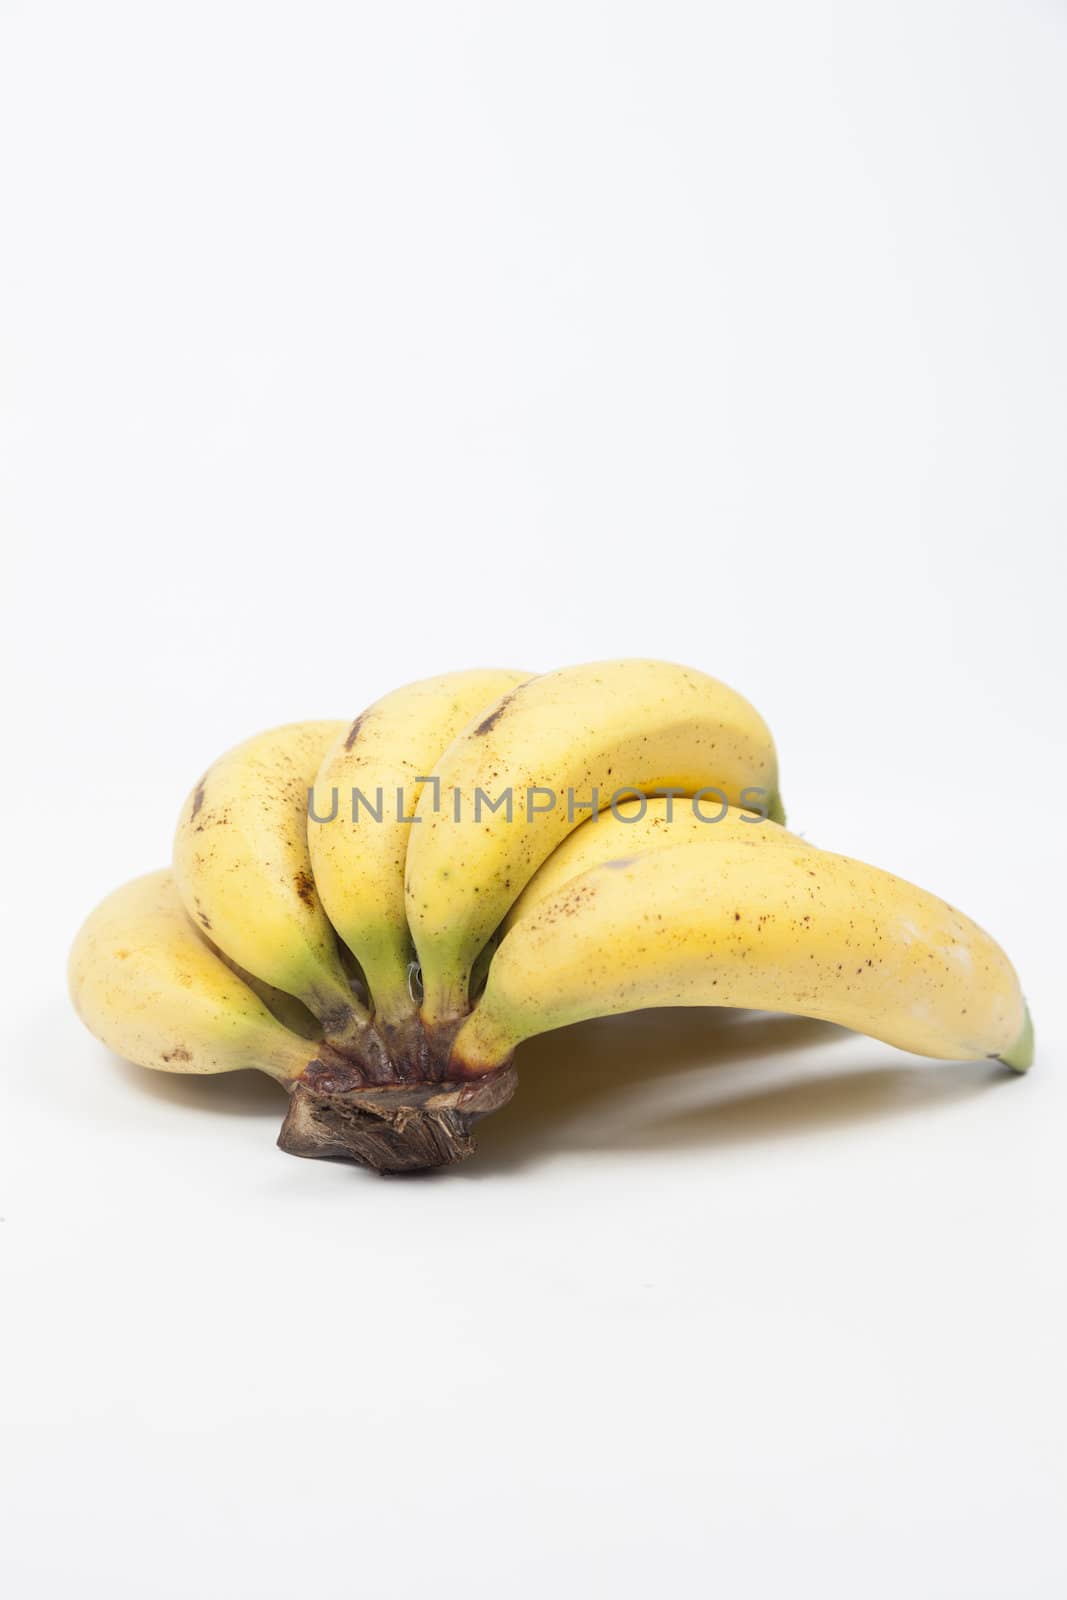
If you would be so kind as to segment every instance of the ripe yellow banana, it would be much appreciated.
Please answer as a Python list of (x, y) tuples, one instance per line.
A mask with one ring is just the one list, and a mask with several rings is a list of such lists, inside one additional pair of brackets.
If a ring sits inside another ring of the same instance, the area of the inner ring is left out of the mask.
[(216, 1074), (247, 1068), (259, 1069), (280, 1082), (290, 1094), (279, 1143), (284, 1150), (304, 1156), (348, 1159), (385, 1172), (416, 1170), (461, 1160), (473, 1151), (472, 1124), (507, 1101), (516, 1082), (510, 1069), (481, 1078), (477, 1084), (369, 1084), (353, 1061), (324, 1042), (305, 1039), (285, 1028), (192, 924), (168, 869), (129, 882), (100, 904), (78, 932), (69, 960), (69, 984), (76, 1011), (93, 1034), (123, 1057), (147, 1068), (184, 1074)]
[(530, 674), (504, 669), (486, 669), (452, 673), (412, 683), (383, 697), (343, 730), (328, 750), (316, 777), (308, 824), (308, 845), (316, 888), (329, 921), (360, 964), (372, 997), (375, 1024), (385, 1036), (414, 1022), (417, 1011), (408, 976), (414, 953), (404, 911), (404, 862), (423, 777), (430, 774), (442, 753), (465, 726)]
[(307, 798), (324, 754), (347, 725), (334, 721), (312, 721), (274, 728), (242, 743), (215, 762), (184, 803), (173, 845), (174, 879), (188, 913), (228, 957), (257, 978), (300, 999), (319, 1020), (328, 1039), (338, 1047), (359, 1050), (370, 1036), (368, 1013), (356, 999), (342, 964), (335, 936), (316, 892), (307, 842)]
[(112, 1050), (144, 1067), (173, 1072), (211, 1074), (255, 1067), (284, 1082), (298, 1077), (315, 1053), (315, 1047), (284, 1028), (197, 932), (186, 913), (169, 870), (151, 873), (116, 890), (92, 913), (77, 935), (70, 957), (69, 978), (74, 1007), (89, 1029)]
[(758, 804), (758, 790), (775, 818), (782, 821), (774, 745), (763, 719), (739, 694), (697, 670), (658, 661), (624, 660), (590, 664), (544, 675), (516, 688), (456, 739), (434, 769), (437, 782), (425, 786), (409, 842), (406, 868), (408, 920), (422, 969), (424, 1023), (443, 1032), (467, 1011), (472, 964), (532, 875), (560, 841), (587, 817), (590, 800), (603, 808), (616, 791), (721, 790), (733, 805)]
[(936, 897), (877, 868), (817, 849), (762, 848), (742, 839), (674, 846), (592, 869), (541, 902), (506, 935), (493, 961), (485, 993), (454, 1039), (449, 1075), (476, 1075), (502, 1066), (523, 1038), (589, 1017), (668, 1005), (721, 1005), (770, 1010), (832, 1021), (918, 1054), (947, 1059), (998, 1058), (1021, 1072), (1032, 1060), (1032, 1029), (1018, 979), (1003, 950), (979, 927)]
[(712, 805), (695, 807), (690, 799), (651, 798), (627, 800), (594, 816), (575, 829), (543, 863), (510, 910), (502, 927), (504, 933), (572, 878), (607, 862), (685, 843), (720, 843), (729, 838), (763, 845), (784, 843), (796, 849), (815, 848), (777, 823), (737, 808)]
[(322, 1040), (322, 1028), (316, 1017), (296, 997), (268, 984), (243, 968), (212, 943), (208, 935), (202, 934), (202, 938), (214, 953), (263, 1003), (267, 1009), (284, 1028), (309, 1040)]

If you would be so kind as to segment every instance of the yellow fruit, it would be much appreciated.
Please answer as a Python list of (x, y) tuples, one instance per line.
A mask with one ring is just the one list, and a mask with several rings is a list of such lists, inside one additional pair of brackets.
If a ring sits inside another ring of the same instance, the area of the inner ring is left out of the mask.
[(313, 1045), (286, 1030), (196, 931), (186, 913), (168, 870), (143, 876), (114, 892), (91, 914), (77, 936), (69, 961), (70, 988), (75, 1008), (87, 1027), (112, 1050), (141, 1066), (170, 1072), (212, 1074), (254, 1067), (284, 1082), (298, 1076), (316, 1052)]
[(317, 774), (308, 824), (308, 843), (315, 884), (327, 917), (361, 966), (372, 998), (375, 1021), (381, 1029), (400, 1028), (417, 1014), (409, 973), (415, 958), (404, 906), (404, 862), (423, 779), (459, 731), (530, 674), (504, 669), (483, 669), (449, 674), (412, 683), (378, 700), (334, 740)]
[(618, 791), (720, 790), (732, 805), (755, 804), (762, 795), (772, 816), (781, 821), (774, 743), (762, 718), (739, 694), (699, 671), (659, 661), (624, 660), (590, 664), (544, 675), (516, 688), (456, 739), (435, 767), (436, 784), (424, 788), (407, 853), (407, 912), (422, 971), (424, 1020), (430, 1029), (444, 1031), (467, 1010), (472, 964), (542, 861), (590, 814), (580, 806), (603, 807)]
[(493, 960), (485, 993), (455, 1038), (450, 1071), (475, 1074), (501, 1066), (523, 1038), (587, 1018), (655, 1006), (720, 1005), (770, 1010), (835, 1022), (915, 1053), (954, 1060), (996, 1056), (1020, 1071), (1031, 1063), (1032, 1037), (1020, 984), (1006, 955), (982, 929), (936, 897), (879, 869), (822, 850), (761, 847), (741, 839), (717, 843), (688, 843), (591, 869), (540, 903), (507, 934)]
[(598, 814), (574, 830), (544, 862), (510, 910), (502, 926), (505, 933), (541, 901), (561, 889), (571, 878), (604, 863), (683, 843), (721, 843), (731, 838), (763, 845), (785, 844), (794, 848), (814, 848), (777, 823), (734, 807), (695, 806), (690, 799), (641, 798), (623, 802)]
[(174, 842), (173, 865), (175, 881), (188, 913), (228, 957), (257, 978), (300, 999), (320, 1021), (327, 1037), (340, 1047), (357, 1048), (368, 1032), (368, 1018), (343, 968), (336, 938), (316, 893), (307, 841), (307, 799), (324, 754), (346, 726), (338, 721), (314, 721), (277, 727), (245, 741), (215, 762), (185, 801)]

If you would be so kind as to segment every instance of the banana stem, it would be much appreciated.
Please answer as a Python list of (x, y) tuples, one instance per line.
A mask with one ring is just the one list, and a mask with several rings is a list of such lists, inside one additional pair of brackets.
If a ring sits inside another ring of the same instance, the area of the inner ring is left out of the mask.
[(289, 1108), (277, 1142), (288, 1153), (310, 1158), (349, 1161), (387, 1175), (429, 1170), (464, 1160), (474, 1152), (473, 1124), (511, 1099), (517, 1081), (512, 1065), (470, 1082), (375, 1085), (351, 1085), (343, 1064), (317, 1060), (291, 1088)]
[(321, 1018), (325, 1044), (340, 1056), (359, 1064), (366, 1079), (370, 1081), (391, 1081), (393, 1076), (382, 1041), (367, 1015), (354, 1007), (343, 1017)]
[(511, 1060), (517, 1041), (500, 1022), (495, 1021), (488, 1006), (484, 1002), (478, 1006), (452, 1030), (452, 1042), (448, 1057), (448, 1074), (451, 1078), (471, 1080), (497, 1070)]
[(391, 951), (387, 959), (370, 960), (365, 954), (363, 968), (370, 1000), (370, 1006), (376, 1025), (402, 1026), (417, 1016), (421, 997), (421, 985), (418, 965), (412, 950), (404, 960)]

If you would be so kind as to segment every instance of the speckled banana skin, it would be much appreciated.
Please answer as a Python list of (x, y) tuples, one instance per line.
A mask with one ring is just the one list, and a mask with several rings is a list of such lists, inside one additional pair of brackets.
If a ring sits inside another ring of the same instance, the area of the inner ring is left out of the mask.
[(998, 1057), (1019, 1071), (1031, 1064), (1032, 1034), (1018, 978), (1002, 949), (974, 923), (934, 896), (877, 868), (823, 850), (768, 848), (740, 840), (678, 845), (594, 868), (545, 899), (505, 937), (493, 961), (483, 997), (454, 1040), (450, 1071), (475, 1075), (505, 1062), (521, 1039), (591, 1017), (658, 1006), (721, 1005), (770, 1010), (832, 1021), (911, 1052), (944, 1059)]
[(307, 795), (327, 750), (348, 725), (335, 720), (290, 724), (256, 735), (219, 758), (195, 787), (183, 806), (174, 842), (173, 867), (176, 885), (189, 915), (228, 957), (259, 979), (300, 999), (320, 1021), (328, 1038), (343, 1048), (357, 1045), (369, 1028), (366, 1010), (357, 1002), (341, 962), (335, 935), (316, 893), (307, 841)]
[[(456, 739), (436, 766), (442, 806), (434, 812), (432, 786), (424, 788), (407, 856), (407, 915), (422, 969), (424, 1022), (432, 1030), (444, 1030), (467, 1010), (471, 968), (476, 958), (538, 867), (588, 813), (568, 815), (567, 790), (583, 801), (596, 788), (603, 806), (615, 790), (627, 787), (649, 792), (672, 788), (691, 794), (707, 786), (721, 789), (732, 804), (743, 804), (746, 788), (770, 791), (771, 816), (780, 816), (775, 749), (768, 728), (754, 708), (736, 692), (695, 669), (651, 660), (624, 660), (590, 664), (547, 674), (515, 689)], [(515, 812), (510, 823), (503, 809), (473, 821), (475, 790), (480, 787), (495, 799), (508, 787), (515, 793)], [(555, 792), (556, 806), (527, 821), (524, 797), (534, 787)], [(462, 820), (453, 820), (457, 794)]]
[[(463, 728), (531, 674), (507, 669), (477, 669), (417, 681), (383, 697), (343, 730), (330, 747), (318, 772), (306, 831), (316, 889), (328, 918), (360, 964), (370, 990), (376, 1024), (387, 1030), (414, 1020), (418, 1011), (409, 986), (409, 969), (414, 957), (404, 905), (404, 866), (414, 811), (422, 786), (417, 779), (430, 773), (444, 750)], [(381, 789), (381, 821), (360, 806), (354, 823), (352, 796), (357, 789), (376, 807)]]
[(695, 810), (689, 799), (652, 798), (622, 802), (577, 827), (542, 864), (509, 912), (502, 929), (506, 932), (543, 900), (559, 891), (570, 879), (610, 861), (684, 843), (721, 843), (729, 839), (747, 841), (760, 846), (785, 844), (795, 849), (815, 848), (779, 824), (732, 806), (722, 815), (722, 808), (713, 804)]
[(298, 1077), (315, 1048), (287, 1031), (196, 931), (186, 913), (169, 870), (143, 876), (112, 893), (88, 918), (76, 938), (69, 961), (69, 984), (76, 1011), (93, 1034), (118, 1054), (144, 1067), (171, 1072), (211, 1074), (256, 1067), (283, 1082)]

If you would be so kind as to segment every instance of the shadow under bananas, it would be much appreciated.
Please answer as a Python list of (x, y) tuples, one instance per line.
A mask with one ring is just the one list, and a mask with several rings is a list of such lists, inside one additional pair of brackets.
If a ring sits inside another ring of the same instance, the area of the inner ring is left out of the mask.
[[(460, 1166), (420, 1175), (420, 1180), (488, 1177), (549, 1159), (561, 1152), (649, 1152), (718, 1147), (800, 1135), (837, 1125), (933, 1109), (946, 1102), (971, 1097), (1015, 1076), (994, 1061), (951, 1063), (902, 1056), (885, 1059), (882, 1046), (832, 1024), (797, 1017), (708, 1008), (679, 1008), (639, 1012), (580, 1024), (526, 1041), (516, 1056), (520, 1084), (512, 1102), (477, 1126), (477, 1154)], [(112, 1056), (116, 1069), (139, 1091), (190, 1110), (253, 1117), (278, 1124), (287, 1104), (284, 1089), (253, 1070), (208, 1077), (149, 1072)]]
[(109, 1052), (111, 1061), (124, 1080), (141, 1092), (175, 1105), (218, 1114), (260, 1117), (273, 1120), (279, 1125), (285, 1113), (288, 1097), (282, 1086), (261, 1072), (250, 1070), (218, 1074), (180, 1074), (154, 1071), (134, 1065)]
[[(882, 1046), (834, 1025), (804, 1018), (735, 1011), (680, 1008), (637, 1013), (581, 1024), (530, 1040), (516, 1054), (520, 1083), (513, 1102), (478, 1127), (478, 1153), (459, 1172), (473, 1179), (549, 1158), (557, 1151), (664, 1151), (687, 1148), (706, 1149), (799, 1135), (842, 1124), (933, 1109), (939, 1104), (972, 1096), (1013, 1078), (998, 1062), (940, 1062), (904, 1056), (886, 1063)], [(784, 1058), (808, 1051), (808, 1060), (790, 1066)]]

